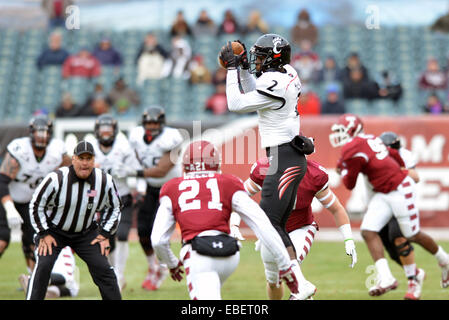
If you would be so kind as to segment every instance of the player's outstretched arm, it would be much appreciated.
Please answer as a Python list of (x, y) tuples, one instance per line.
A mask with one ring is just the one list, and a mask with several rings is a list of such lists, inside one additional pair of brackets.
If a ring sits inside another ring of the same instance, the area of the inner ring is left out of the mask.
[(341, 233), (345, 242), (345, 246), (346, 254), (351, 257), (351, 265), (352, 269), (357, 261), (357, 255), (354, 242), (349, 218), (347, 213), (343, 205), (342, 205), (337, 197), (329, 187), (328, 187), (323, 190), (319, 192), (315, 195), (322, 205), (332, 213), (334, 217), (336, 225)]
[(24, 222), (23, 220), (18, 212), (15, 207), (11, 197), (9, 193), (9, 188), (8, 186), (11, 181), (16, 178), (17, 174), (20, 170), (20, 166), (16, 159), (7, 152), (0, 168), (0, 197), (1, 203), (4, 207), (6, 213), (8, 225), (10, 228), (14, 228)]
[(170, 198), (166, 196), (162, 196), (160, 200), (160, 204), (157, 212), (152, 231), (151, 237), (152, 245), (157, 256), (160, 261), (168, 266), (169, 269), (175, 269), (180, 267), (178, 259), (170, 248), (170, 238), (175, 229), (176, 222), (172, 210), (172, 206)]

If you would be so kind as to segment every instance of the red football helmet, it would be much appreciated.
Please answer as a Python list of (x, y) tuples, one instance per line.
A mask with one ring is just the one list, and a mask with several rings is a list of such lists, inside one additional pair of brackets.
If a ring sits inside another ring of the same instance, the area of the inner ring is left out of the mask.
[(184, 172), (201, 171), (215, 171), (219, 170), (221, 161), (219, 152), (213, 144), (209, 142), (204, 140), (202, 140), (193, 142), (189, 145), (184, 153), (183, 158)]
[(330, 142), (333, 147), (337, 147), (342, 146), (345, 144), (358, 134), (363, 131), (363, 123), (359, 117), (353, 114), (344, 114), (338, 118), (337, 123), (333, 124), (331, 128), (332, 132), (329, 136)]

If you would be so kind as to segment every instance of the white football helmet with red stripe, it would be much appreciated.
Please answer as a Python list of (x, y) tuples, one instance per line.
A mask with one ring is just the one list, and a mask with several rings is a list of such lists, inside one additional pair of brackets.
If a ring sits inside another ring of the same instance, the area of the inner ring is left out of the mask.
[(329, 136), (330, 142), (333, 147), (338, 147), (342, 146), (348, 142), (354, 137), (363, 131), (363, 123), (361, 119), (357, 115), (351, 114), (345, 114), (340, 116), (337, 123), (333, 124), (331, 128), (332, 132)]

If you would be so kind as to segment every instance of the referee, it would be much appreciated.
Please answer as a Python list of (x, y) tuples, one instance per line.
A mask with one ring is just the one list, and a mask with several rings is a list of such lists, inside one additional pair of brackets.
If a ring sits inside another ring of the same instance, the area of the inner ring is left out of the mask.
[[(120, 300), (121, 296), (115, 274), (107, 259), (110, 249), (109, 238), (116, 232), (121, 216), (121, 206), (120, 197), (111, 176), (100, 169), (94, 167), (95, 160), (93, 147), (89, 142), (81, 141), (75, 148), (71, 166), (62, 168), (47, 175), (35, 191), (29, 208), (31, 222), (37, 234), (35, 240), (37, 249), (36, 256), (36, 264), (30, 279), (27, 292), (27, 300), (44, 300), (53, 266), (60, 252), (64, 247), (69, 246), (86, 262), (94, 282), (98, 286), (103, 299), (114, 300)], [(104, 212), (101, 217), (99, 225), (94, 220), (95, 212)]]

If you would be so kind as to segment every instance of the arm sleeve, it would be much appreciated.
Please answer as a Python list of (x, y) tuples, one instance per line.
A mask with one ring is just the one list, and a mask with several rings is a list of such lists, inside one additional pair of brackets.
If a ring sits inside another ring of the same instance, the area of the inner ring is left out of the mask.
[(172, 210), (172, 204), (170, 198), (167, 196), (162, 196), (160, 200), (160, 204), (157, 212), (153, 227), (151, 238), (152, 245), (159, 260), (167, 265), (169, 269), (175, 268), (178, 264), (179, 260), (178, 259), (173, 252), (170, 247), (170, 237), (174, 230), (176, 225), (174, 216)]
[(56, 191), (60, 187), (56, 184), (58, 180), (56, 176), (56, 173), (52, 172), (44, 178), (44, 179), (38, 186), (33, 194), (32, 200), (30, 201), (29, 208), (30, 220), (33, 227), (37, 234), (42, 235), (46, 234), (49, 228), (47, 218), (46, 212), (47, 208), (46, 206), (53, 205), (52, 199), (49, 199), (52, 193)]
[(362, 167), (365, 162), (365, 159), (361, 157), (355, 157), (357, 158), (352, 158), (345, 161), (346, 165), (346, 166), (342, 171), (342, 176), (343, 182), (347, 189), (352, 190), (355, 186), (359, 172), (361, 171)]
[(264, 109), (270, 107), (280, 107), (282, 104), (282, 102), (277, 100), (261, 94), (256, 91), (251, 91), (247, 93), (243, 94), (240, 92), (238, 78), (238, 70), (227, 70), (226, 90), (227, 100), (228, 105), (228, 109), (233, 112), (246, 113), (255, 111), (259, 109)]
[(240, 83), (244, 92), (245, 93), (256, 90), (256, 81), (253, 75), (247, 70), (241, 69), (240, 72)]
[(280, 270), (287, 269), (290, 264), (289, 256), (280, 236), (274, 228), (263, 210), (243, 191), (236, 191), (232, 198), (232, 204), (233, 210), (239, 214), (243, 220), (256, 234), (256, 235), (271, 253), (275, 258), (275, 260)]
[(406, 167), (405, 163), (398, 151), (398, 150), (395, 149), (390, 147), (387, 147), (389, 154), (401, 167)]
[(108, 189), (107, 194), (108, 198), (106, 202), (106, 207), (107, 209), (103, 217), (100, 225), (102, 229), (99, 233), (108, 238), (112, 235), (114, 235), (117, 230), (120, 221), (121, 215), (121, 209), (122, 205), (119, 193), (112, 178), (108, 173), (107, 178), (107, 183)]

